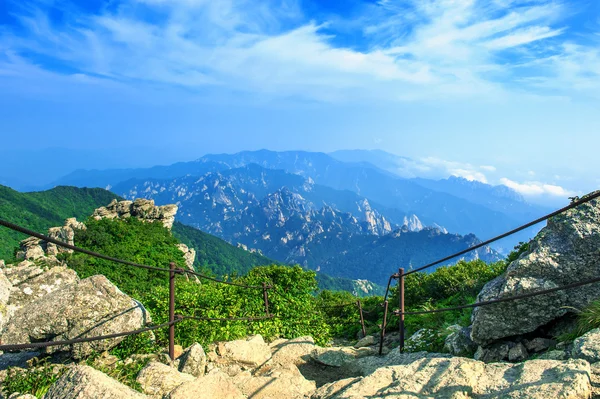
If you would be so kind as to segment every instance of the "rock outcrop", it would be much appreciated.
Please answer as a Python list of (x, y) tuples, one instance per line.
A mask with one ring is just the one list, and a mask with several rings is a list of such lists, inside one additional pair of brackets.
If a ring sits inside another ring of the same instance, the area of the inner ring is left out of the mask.
[[(15, 311), (1, 336), (3, 344), (15, 344), (35, 342), (68, 340), (73, 338), (90, 337), (134, 330), (143, 326), (149, 321), (149, 316), (144, 307), (123, 293), (102, 275), (90, 277), (57, 289), (52, 294), (33, 299)], [(115, 338), (71, 345), (67, 347), (55, 346), (44, 348), (45, 354), (60, 351), (68, 351), (73, 358), (78, 359), (88, 355), (94, 351), (99, 352), (110, 349), (124, 339), (124, 337)]]
[(75, 366), (69, 370), (54, 384), (50, 388), (43, 399), (90, 399), (94, 398), (115, 399), (141, 399), (146, 398), (146, 396), (109, 377), (101, 372), (94, 369), (88, 366)]
[[(501, 276), (486, 284), (476, 299), (482, 301), (512, 296), (565, 285), (593, 278), (600, 277), (600, 258), (597, 253), (600, 246), (600, 200), (594, 199), (587, 203), (552, 218), (530, 244), (530, 249), (509, 265), (506, 272)], [(502, 338), (531, 332), (564, 315), (571, 308), (582, 309), (594, 300), (600, 298), (600, 285), (593, 284), (566, 291), (559, 291), (544, 295), (477, 308), (473, 311), (472, 339), (479, 344), (485, 345)]]
[[(30, 237), (20, 242), (20, 249), (16, 255), (17, 259), (35, 260), (47, 257), (53, 257), (61, 253), (65, 253), (72, 252), (72, 250), (45, 241), (35, 237)], [(47, 235), (51, 238), (64, 242), (70, 245), (74, 245), (75, 230), (83, 230), (86, 228), (85, 224), (79, 222), (74, 218), (67, 218), (63, 227), (53, 227), (49, 229)]]
[(390, 397), (406, 399), (427, 398), (447, 399), (472, 398), (513, 398), (546, 399), (550, 397), (576, 399), (587, 399), (591, 396), (590, 367), (587, 362), (579, 360), (565, 362), (548, 360), (536, 360), (517, 365), (506, 363), (489, 364), (465, 358), (430, 357), (417, 360), (409, 364), (379, 368), (372, 373), (364, 377), (345, 379), (324, 385), (313, 394), (312, 399), (330, 399), (379, 398)]
[(135, 217), (146, 222), (160, 221), (166, 228), (171, 229), (174, 222), (178, 207), (173, 204), (161, 206), (155, 206), (154, 200), (151, 200), (138, 198), (133, 201), (126, 200), (122, 201), (113, 200), (108, 206), (97, 208), (91, 216), (97, 220), (107, 218), (111, 219), (120, 218)]

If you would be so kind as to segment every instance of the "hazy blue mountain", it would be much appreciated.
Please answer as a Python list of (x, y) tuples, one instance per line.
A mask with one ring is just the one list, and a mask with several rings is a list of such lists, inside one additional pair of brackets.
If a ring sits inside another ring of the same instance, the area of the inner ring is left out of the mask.
[[(542, 213), (538, 208), (525, 203), (506, 189), (484, 185), (467, 184), (463, 181), (433, 181), (425, 179), (403, 179), (364, 160), (388, 159), (392, 163), (391, 157), (397, 157), (382, 151), (355, 151), (334, 153), (339, 157), (343, 157), (352, 162), (344, 162), (324, 153), (299, 151), (278, 152), (262, 150), (258, 151), (246, 151), (235, 154), (214, 154), (204, 156), (196, 161), (142, 169), (95, 171), (78, 171), (60, 180), (59, 183), (86, 186), (112, 187), (130, 178), (147, 179), (168, 179), (185, 176), (201, 176), (208, 172), (223, 171), (252, 164), (256, 164), (268, 169), (278, 169), (310, 179), (316, 184), (340, 191), (351, 191), (382, 207), (398, 212), (398, 220), (405, 215), (416, 215), (424, 225), (439, 225), (452, 232), (463, 234), (474, 233), (477, 237), (487, 238), (497, 235), (515, 227)], [(500, 245), (509, 249), (522, 238), (517, 237), (508, 239)], [(345, 209), (340, 203), (343, 199), (329, 200), (341, 210)], [(364, 159), (364, 153), (370, 156)]]
[[(258, 251), (267, 256), (285, 263), (296, 263), (335, 276), (356, 279), (367, 279), (381, 284), (401, 261), (407, 266), (411, 262), (432, 261), (438, 254), (447, 255), (456, 250), (465, 249), (474, 242), (474, 236), (464, 237), (433, 228), (423, 229), (417, 217), (405, 218), (406, 214), (374, 203), (350, 191), (337, 190), (316, 184), (310, 179), (278, 170), (267, 169), (253, 164), (244, 167), (209, 173), (203, 176), (189, 176), (173, 179), (136, 179), (123, 182), (112, 189), (127, 198), (141, 197), (154, 199), (157, 204), (177, 203), (179, 207), (178, 220), (225, 239), (235, 245)], [(487, 248), (470, 256), (493, 260), (499, 257)], [(352, 267), (347, 267), (342, 259), (348, 259), (348, 253), (353, 253)], [(428, 233), (415, 234), (422, 229)]]
[(366, 162), (354, 162), (348, 163), (337, 160), (327, 154), (298, 151), (277, 152), (263, 150), (233, 154), (206, 155), (197, 162), (216, 163), (223, 163), (230, 167), (239, 167), (252, 163), (256, 163), (266, 168), (282, 169), (312, 179), (315, 183), (341, 190), (350, 190), (386, 207), (400, 210), (407, 214), (416, 214), (425, 225), (440, 225), (450, 231), (462, 234), (474, 233), (479, 237), (491, 237), (518, 226), (523, 219), (520, 215), (515, 215), (495, 210), (445, 192), (435, 191), (409, 179), (403, 179)]
[(135, 178), (174, 178), (188, 175), (199, 176), (212, 171), (217, 171), (227, 169), (227, 166), (219, 163), (180, 162), (170, 165), (145, 168), (111, 169), (103, 170), (91, 169), (93, 170), (79, 169), (62, 177), (51, 185), (69, 185), (79, 187), (89, 187), (110, 188), (120, 182)]

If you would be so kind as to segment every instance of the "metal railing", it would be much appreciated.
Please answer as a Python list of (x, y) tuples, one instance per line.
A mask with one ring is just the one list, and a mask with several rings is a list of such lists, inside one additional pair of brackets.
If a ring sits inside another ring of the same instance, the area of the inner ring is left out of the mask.
[(546, 215), (500, 235), (458, 252), (440, 259), (436, 261), (406, 272), (404, 268), (399, 268), (398, 272), (390, 276), (385, 292), (383, 305), (384, 309), (384, 315), (381, 327), (379, 354), (382, 354), (383, 342), (387, 325), (387, 316), (389, 304), (388, 299), (391, 283), (394, 280), (398, 280), (399, 309), (391, 312), (392, 315), (399, 317), (399, 330), (400, 350), (404, 350), (405, 340), (405, 315), (414, 315), (445, 312), (490, 305), (498, 303), (523, 299), (551, 293), (558, 291), (572, 289), (586, 285), (600, 282), (600, 277), (594, 278), (557, 287), (513, 296), (478, 302), (471, 304), (438, 309), (406, 312), (404, 299), (405, 293), (404, 284), (404, 280), (407, 275), (422, 271), (482, 247), (523, 230), (534, 225), (542, 222), (600, 197), (600, 191), (575, 200), (567, 206)]
[[(169, 327), (169, 357), (174, 360), (175, 325), (184, 320), (222, 321), (257, 320), (271, 319), (275, 316), (269, 313), (269, 305), (268, 290), (274, 287), (265, 282), (261, 285), (249, 285), (217, 279), (195, 271), (176, 267), (176, 262), (170, 262), (169, 268), (164, 268), (136, 263), (112, 257), (72, 245), (48, 236), (36, 232), (4, 220), (0, 219), (0, 225), (10, 229), (71, 250), (98, 258), (133, 267), (169, 273), (169, 317), (168, 322), (159, 325), (146, 327), (131, 331), (92, 337), (82, 337), (69, 340), (16, 344), (0, 345), (0, 351), (10, 351), (68, 345), (116, 338), (133, 335), (166, 327)], [(259, 289), (263, 291), (263, 298), (265, 310), (265, 316), (254, 317), (220, 318), (215, 318), (175, 315), (175, 279), (177, 275), (191, 275), (218, 283), (250, 289)]]

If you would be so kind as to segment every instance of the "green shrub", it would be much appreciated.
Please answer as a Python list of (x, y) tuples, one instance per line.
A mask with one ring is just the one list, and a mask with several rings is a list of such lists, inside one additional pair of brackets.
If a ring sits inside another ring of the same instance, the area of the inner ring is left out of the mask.
[[(317, 310), (313, 294), (316, 289), (315, 273), (298, 267), (272, 265), (252, 269), (248, 275), (234, 280), (239, 283), (261, 286), (263, 281), (274, 286), (269, 292), (269, 311), (276, 316), (272, 319), (253, 321), (208, 321), (186, 320), (176, 324), (176, 341), (185, 347), (197, 341), (204, 345), (215, 341), (237, 339), (254, 334), (260, 334), (267, 339), (278, 337), (290, 338), (310, 334), (319, 343), (326, 343), (330, 337), (329, 329), (322, 316)], [(265, 316), (265, 310), (262, 289), (250, 289), (204, 281), (200, 284), (179, 279), (176, 285), (176, 313), (186, 316), (194, 316), (212, 318), (225, 318)], [(144, 303), (152, 311), (154, 321), (158, 324), (166, 322), (168, 317), (168, 289), (164, 286), (155, 286), (147, 296)], [(165, 328), (156, 332), (159, 343), (166, 344), (167, 332)]]
[[(87, 230), (77, 230), (75, 234), (75, 243), (80, 247), (113, 257), (137, 263), (141, 263), (157, 267), (168, 268), (171, 261), (175, 262), (178, 267), (184, 267), (185, 263), (182, 252), (175, 246), (178, 242), (160, 222), (147, 223), (132, 217), (125, 219), (107, 219), (95, 220), (91, 218), (86, 222)], [(168, 273), (129, 266), (93, 257), (79, 253), (63, 255), (69, 266), (75, 270), (82, 279), (93, 275), (102, 274), (123, 291), (141, 301), (145, 294), (155, 286), (168, 286)]]
[(571, 341), (583, 335), (593, 329), (600, 328), (600, 299), (589, 304), (587, 307), (580, 311), (576, 309), (577, 315), (575, 328), (571, 331), (562, 334), (557, 337), (557, 340), (564, 342)]

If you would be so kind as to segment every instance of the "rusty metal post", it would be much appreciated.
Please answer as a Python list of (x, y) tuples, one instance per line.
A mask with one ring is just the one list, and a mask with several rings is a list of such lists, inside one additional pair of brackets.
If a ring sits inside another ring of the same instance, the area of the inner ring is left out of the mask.
[(405, 294), (404, 289), (404, 268), (399, 268), (398, 280), (399, 302), (399, 310), (400, 314), (399, 315), (400, 319), (399, 323), (400, 343), (400, 348), (399, 346), (400, 351), (404, 351), (405, 337), (405, 332), (404, 313), (405, 309), (404, 308), (404, 299)]
[(169, 355), (171, 360), (174, 361), (175, 352), (174, 349), (175, 327), (174, 323), (175, 319), (175, 273), (176, 265), (174, 262), (170, 262), (169, 283), (169, 322), (172, 323), (169, 327)]
[(265, 308), (266, 316), (269, 316), (269, 309), (268, 292), (266, 282), (264, 282), (262, 283), (263, 287), (263, 293)]
[(360, 316), (360, 320), (362, 329), (363, 337), (366, 337), (366, 332), (365, 327), (363, 314), (361, 302), (362, 301), (358, 300), (357, 303), (359, 311)]
[(384, 303), (384, 309), (383, 320), (382, 324), (380, 340), (379, 351), (379, 355), (382, 355), (383, 341), (384, 343), (386, 325), (387, 325), (388, 302), (387, 300), (386, 300)]

